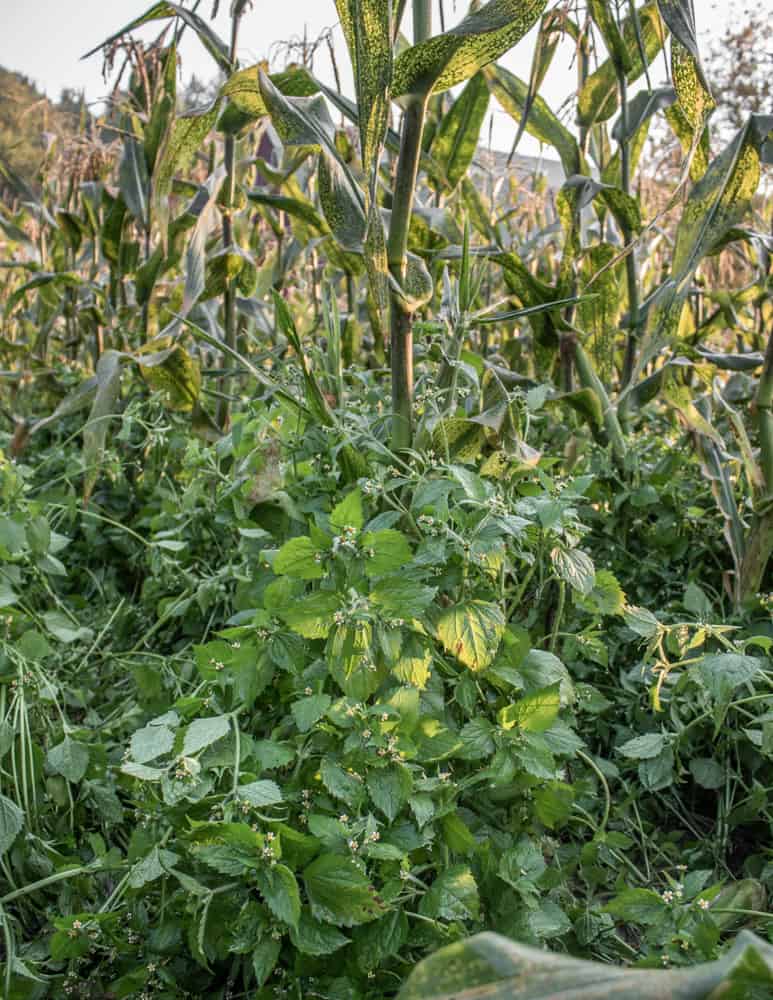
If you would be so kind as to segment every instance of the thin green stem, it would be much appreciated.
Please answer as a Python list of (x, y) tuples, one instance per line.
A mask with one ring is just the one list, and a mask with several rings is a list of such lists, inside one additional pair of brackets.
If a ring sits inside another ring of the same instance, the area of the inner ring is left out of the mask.
[(594, 772), (601, 784), (604, 792), (605, 800), (605, 807), (601, 822), (598, 829), (599, 832), (604, 832), (608, 823), (611, 809), (611, 794), (609, 786), (605, 776), (598, 766), (589, 755), (580, 750), (577, 750), (577, 756)]
[[(400, 152), (398, 160), (393, 200), (391, 224), (387, 249), (390, 270), (398, 286), (403, 286), (406, 277), (408, 236), (418, 172), (427, 101), (425, 97), (411, 97), (404, 114)], [(400, 294), (392, 293), (391, 349), (393, 422), (392, 443), (394, 450), (402, 451), (410, 447), (412, 441), (413, 409), (413, 314), (407, 310)]]
[(627, 451), (627, 447), (620, 422), (606, 390), (594, 368), (582, 345), (578, 341), (575, 345), (575, 364), (579, 380), (583, 387), (592, 389), (599, 399), (602, 409), (603, 424), (611, 445), (614, 456), (618, 464), (622, 465)]
[(757, 391), (756, 404), (761, 454), (761, 466), (767, 494), (773, 496), (773, 334), (768, 339), (765, 354), (764, 364)]
[(413, 0), (413, 34), (414, 44), (417, 44), (429, 38), (432, 33), (432, 0)]
[[(635, 249), (626, 254), (625, 261), (629, 312), (628, 325), (628, 332), (623, 366), (622, 387), (624, 390), (631, 382), (636, 362), (640, 317), (639, 292), (636, 270)], [(624, 70), (620, 70), (618, 77), (621, 111), (621, 122), (622, 134), (619, 146), (621, 169), (621, 188), (626, 195), (631, 196), (631, 158), (626, 74)], [(628, 224), (622, 223), (621, 228), (625, 246), (630, 247), (633, 242), (633, 232)], [(624, 420), (628, 405), (624, 400), (621, 416)]]
[[(234, 245), (233, 216), (236, 191), (236, 136), (230, 133), (225, 139), (224, 158), (226, 173), (223, 215), (223, 247), (227, 250)], [(236, 347), (237, 321), (236, 302), (236, 287), (234, 278), (227, 278), (223, 301), (224, 315), (225, 344), (233, 351)], [(217, 422), (221, 429), (227, 429), (230, 417), (230, 404), (229, 400), (231, 377), (225, 374), (220, 381), (219, 389), (223, 397), (219, 401), (217, 409)], [(232, 14), (230, 59), (233, 70), (237, 68), (237, 53), (239, 30), (244, 5), (237, 5)]]
[[(387, 252), (390, 271), (399, 288), (403, 286), (406, 277), (408, 237), (422, 149), (422, 140), (429, 93), (408, 94), (402, 125), (401, 145), (396, 170)], [(407, 310), (399, 292), (392, 295), (391, 340), (392, 401), (393, 415), (392, 444), (395, 451), (403, 451), (411, 446), (413, 433), (413, 313)], [(413, 0), (414, 44), (418, 44), (430, 37), (432, 32), (432, 11), (431, 0)]]
[(0, 906), (4, 906), (18, 899), (54, 884), (88, 874), (98, 874), (104, 872), (124, 869), (126, 864), (118, 865), (88, 865), (59, 872), (11, 892), (0, 898)]

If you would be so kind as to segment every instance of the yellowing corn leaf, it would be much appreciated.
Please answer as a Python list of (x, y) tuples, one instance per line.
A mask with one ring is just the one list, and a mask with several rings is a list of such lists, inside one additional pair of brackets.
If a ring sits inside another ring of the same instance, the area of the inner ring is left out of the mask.
[(397, 58), (394, 70), (393, 95), (397, 97), (410, 93), (420, 95), (442, 92), (464, 81), (488, 64), (496, 60), (516, 44), (531, 28), (546, 8), (546, 0), (491, 0), (482, 7), (471, 13), (459, 24), (443, 34), (435, 36), (408, 49)]

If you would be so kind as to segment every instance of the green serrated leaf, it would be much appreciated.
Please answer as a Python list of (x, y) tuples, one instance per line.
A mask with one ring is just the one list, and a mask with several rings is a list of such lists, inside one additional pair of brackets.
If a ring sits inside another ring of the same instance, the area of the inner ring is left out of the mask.
[(483, 670), (494, 660), (505, 629), (505, 621), (500, 606), (478, 600), (473, 600), (451, 607), (442, 613), (436, 623), (437, 636), (444, 648), (466, 666), (475, 671)]
[(313, 916), (322, 922), (338, 926), (349, 927), (375, 920), (383, 913), (385, 908), (367, 877), (346, 857), (334, 854), (322, 854), (302, 872)]

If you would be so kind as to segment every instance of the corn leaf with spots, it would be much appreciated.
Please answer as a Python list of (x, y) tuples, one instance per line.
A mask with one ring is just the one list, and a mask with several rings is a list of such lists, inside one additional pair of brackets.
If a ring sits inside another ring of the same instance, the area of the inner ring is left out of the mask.
[(633, 66), (631, 51), (621, 32), (611, 5), (607, 0), (588, 0), (588, 7), (590, 15), (597, 26), (602, 36), (613, 63), (618, 70), (627, 74), (632, 70)]
[(389, 280), (394, 293), (406, 311), (415, 312), (431, 300), (434, 289), (433, 279), (423, 259), (414, 253), (408, 252), (406, 259), (406, 272), (404, 281), (401, 285), (391, 274)]
[(711, 93), (703, 84), (699, 64), (687, 49), (675, 38), (671, 39), (671, 71), (678, 102), (666, 110), (666, 116), (686, 156), (691, 156), (691, 176), (696, 182), (705, 174), (709, 159), (709, 138), (706, 124), (716, 105)]
[(490, 0), (485, 5), (470, 14), (456, 26), (443, 34), (435, 36), (408, 49), (397, 58), (394, 69), (393, 96), (398, 97), (407, 94), (425, 95), (442, 92), (468, 79), (481, 69), (498, 58), (520, 41), (536, 22), (546, 7), (547, 0)]
[(286, 146), (303, 147), (320, 152), (319, 178), (320, 203), (327, 222), (339, 244), (346, 250), (361, 251), (366, 229), (365, 199), (338, 151), (335, 140), (336, 130), (324, 99), (321, 95), (295, 98), (283, 96), (264, 72), (259, 77), (261, 92), (275, 128)]
[(170, 195), (175, 172), (189, 164), (216, 122), (219, 103), (215, 102), (212, 106), (203, 111), (177, 117), (159, 152), (159, 159), (154, 179), (154, 193), (156, 198), (160, 199)]
[(710, 93), (710, 86), (703, 69), (698, 42), (694, 5), (693, 0), (658, 0), (658, 4), (662, 18), (672, 35), (688, 52), (696, 64), (696, 69), (700, 82), (704, 89)]
[(619, 252), (619, 248), (603, 242), (592, 246), (583, 253), (579, 270), (582, 285), (597, 296), (593, 300), (581, 298), (577, 312), (577, 326), (586, 335), (585, 347), (592, 359), (597, 372), (605, 384), (610, 384), (614, 372), (615, 356), (615, 340), (619, 325), (623, 284), (621, 280), (621, 262), (612, 265)]
[(773, 116), (752, 115), (721, 154), (712, 162), (702, 179), (695, 185), (686, 203), (677, 229), (670, 276), (656, 292), (649, 310), (646, 332), (637, 368), (639, 375), (647, 363), (667, 344), (676, 342), (683, 309), (696, 268), (748, 212), (759, 185), (761, 173), (761, 151), (773, 135)]
[[(581, 126), (589, 127), (596, 123), (605, 121), (613, 116), (618, 107), (618, 83), (615, 62), (610, 58), (588, 77), (578, 96), (578, 121)], [(648, 64), (654, 60), (665, 42), (665, 28), (662, 22), (655, 2), (650, 2), (638, 10), (637, 14), (641, 30), (642, 45)], [(631, 68), (625, 75), (629, 83), (633, 83), (644, 73), (645, 67), (637, 41), (635, 20), (630, 16), (623, 22), (622, 33), (625, 44), (631, 54)]]
[(469, 169), (478, 147), (480, 131), (488, 109), (489, 91), (486, 81), (482, 74), (478, 73), (470, 79), (448, 113), (443, 117), (430, 149), (432, 160), (440, 169), (442, 176), (431, 178), (436, 188), (445, 186), (451, 190), (456, 188)]
[(525, 125), (526, 131), (541, 142), (553, 147), (559, 156), (567, 176), (584, 173), (584, 162), (576, 139), (562, 123), (540, 95), (534, 96), (529, 107), (529, 88), (525, 82), (500, 65), (493, 65), (484, 71), (491, 92), (501, 106), (515, 121)]
[[(165, 405), (171, 410), (179, 412), (191, 412), (198, 401), (201, 387), (201, 372), (198, 360), (179, 344), (173, 344), (170, 351), (163, 351), (164, 357), (160, 362), (152, 356), (144, 356), (142, 350), (136, 355), (143, 377), (152, 390), (163, 393)], [(162, 347), (169, 342), (167, 338), (159, 344), (156, 340), (156, 345)]]
[(671, 50), (671, 73), (678, 100), (677, 104), (668, 110), (666, 115), (686, 155), (691, 157), (691, 177), (696, 181), (702, 177), (708, 167), (709, 153), (706, 123), (716, 106), (702, 63), (698, 43), (693, 0), (658, 0), (661, 14), (672, 35)]
[[(234, 73), (221, 88), (219, 96), (228, 98), (231, 103), (245, 118), (245, 123), (256, 120), (268, 114), (268, 110), (260, 89), (259, 74), (267, 71), (267, 64), (259, 63)], [(290, 97), (309, 97), (319, 93), (319, 87), (303, 67), (291, 67), (285, 71), (268, 75), (272, 83), (283, 95)]]
[(335, 0), (347, 41), (354, 73), (363, 166), (369, 178), (375, 175), (389, 122), (389, 97), (393, 70), (392, 19), (392, 0)]

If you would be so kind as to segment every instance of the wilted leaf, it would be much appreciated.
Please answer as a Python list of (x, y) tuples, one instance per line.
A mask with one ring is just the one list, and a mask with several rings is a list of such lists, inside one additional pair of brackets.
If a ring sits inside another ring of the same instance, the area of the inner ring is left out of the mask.
[(505, 622), (502, 612), (498, 605), (476, 600), (450, 607), (442, 613), (436, 623), (437, 635), (444, 648), (466, 666), (475, 671), (484, 670), (494, 659), (504, 632)]

